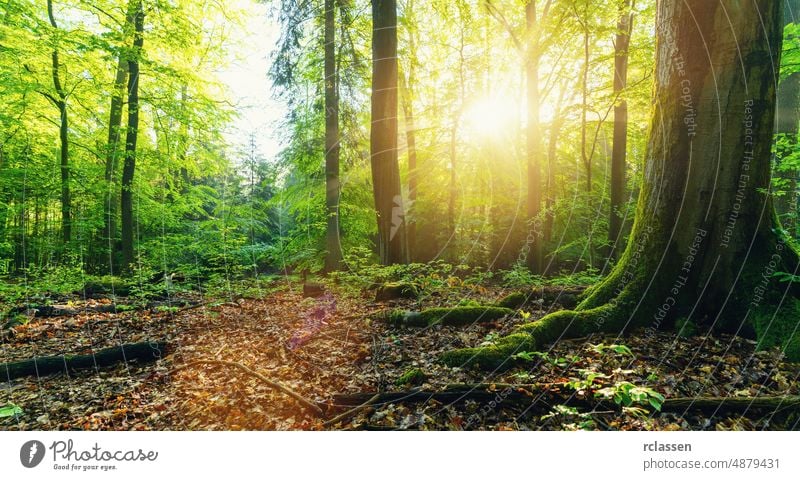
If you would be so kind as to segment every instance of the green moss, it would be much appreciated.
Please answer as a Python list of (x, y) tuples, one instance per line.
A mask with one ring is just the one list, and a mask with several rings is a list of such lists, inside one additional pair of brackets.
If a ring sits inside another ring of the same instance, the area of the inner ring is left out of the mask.
[(416, 299), (420, 294), (419, 289), (415, 284), (404, 282), (393, 282), (391, 283), (386, 283), (378, 287), (376, 294), (376, 301), (383, 301), (403, 298), (408, 299)]
[(409, 385), (419, 385), (423, 383), (427, 379), (427, 375), (419, 368), (411, 368), (413, 369), (406, 370), (400, 377), (396, 379), (394, 383), (398, 386)]
[(461, 307), (472, 306), (481, 306), (481, 304), (475, 300), (469, 299), (463, 299), (458, 302), (457, 306)]
[(606, 331), (620, 333), (629, 321), (624, 309), (614, 304), (607, 304), (600, 307), (588, 310), (579, 311), (563, 310), (546, 316), (539, 320), (521, 325), (509, 335), (500, 339), (494, 344), (486, 347), (459, 349), (447, 352), (441, 355), (440, 360), (449, 366), (476, 366), (487, 369), (494, 369), (513, 365), (512, 355), (521, 351), (540, 350), (550, 343), (562, 338), (571, 338), (580, 337), (593, 333)]
[(510, 368), (517, 363), (512, 357), (515, 353), (537, 349), (534, 337), (525, 333), (515, 333), (502, 338), (493, 345), (483, 347), (459, 349), (444, 352), (440, 357), (440, 361), (451, 367), (476, 367), (484, 369)]
[(794, 362), (800, 362), (800, 300), (790, 298), (785, 301), (781, 308), (776, 310), (775, 306), (763, 306), (755, 310), (752, 316), (752, 322), (755, 329), (758, 342), (757, 348), (761, 350), (777, 347), (784, 351), (787, 360)]
[(391, 325), (398, 326), (402, 325), (404, 317), (410, 312), (402, 309), (394, 309), (389, 312), (388, 315), (382, 315), (385, 320)]
[(439, 308), (431, 308), (420, 312), (421, 320), (428, 326), (436, 324), (448, 326), (463, 326), (478, 322), (488, 322), (515, 314), (512, 309), (488, 306), (471, 306), (469, 307)]
[(526, 303), (527, 295), (521, 292), (514, 292), (502, 298), (495, 303), (495, 306), (503, 308), (516, 309), (520, 308)]

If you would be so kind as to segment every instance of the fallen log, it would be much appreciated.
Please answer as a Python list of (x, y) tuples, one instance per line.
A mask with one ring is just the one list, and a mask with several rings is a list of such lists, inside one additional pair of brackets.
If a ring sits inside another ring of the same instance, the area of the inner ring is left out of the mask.
[[(441, 390), (427, 390), (415, 389), (393, 392), (361, 392), (353, 394), (341, 394), (333, 396), (334, 406), (342, 408), (357, 407), (366, 403), (377, 406), (393, 403), (423, 403), (429, 401), (436, 401), (442, 403), (453, 403), (471, 400), (480, 403), (489, 403), (530, 406), (535, 405), (547, 410), (554, 405), (563, 404), (588, 408), (620, 409), (622, 407), (602, 398), (587, 398), (575, 396), (571, 391), (560, 392), (560, 384), (501, 384), (453, 384), (444, 386)], [(661, 412), (700, 411), (707, 413), (744, 413), (748, 411), (757, 411), (772, 410), (779, 411), (800, 409), (800, 396), (757, 396), (753, 397), (685, 397), (667, 398), (661, 405)]]
[[(146, 311), (157, 312), (161, 309), (168, 313), (172, 308), (176, 312), (195, 309), (214, 304), (211, 300), (197, 303), (179, 302), (168, 303), (164, 302), (153, 302), (143, 306), (119, 304), (105, 304), (74, 306), (60, 304), (54, 305), (37, 305), (16, 307), (9, 312), (9, 316), (16, 315), (23, 315), (33, 319), (58, 317), (94, 313), (122, 313), (132, 311)], [(15, 318), (6, 324), (3, 328), (8, 329), (26, 323)], [(227, 302), (221, 306), (240, 305)]]
[[(338, 394), (333, 396), (333, 406), (342, 408), (357, 407), (367, 402), (371, 405), (379, 406), (391, 403), (423, 403), (429, 401), (436, 401), (442, 403), (453, 403), (471, 400), (480, 403), (489, 403), (530, 404), (536, 401), (541, 403), (544, 408), (548, 408), (554, 403), (563, 403), (569, 400), (570, 394), (551, 389), (545, 384), (455, 384), (446, 386), (441, 390), (429, 390), (415, 389), (393, 392), (362, 392), (351, 394)], [(586, 403), (581, 399), (574, 399), (569, 403)]]
[(661, 411), (681, 411), (692, 410), (715, 413), (740, 413), (751, 410), (775, 410), (796, 409), (800, 408), (800, 396), (757, 396), (755, 397), (702, 397), (694, 398), (690, 397), (672, 398), (667, 398), (662, 405)]
[(26, 376), (43, 376), (56, 373), (112, 366), (118, 363), (135, 361), (142, 362), (151, 362), (162, 358), (165, 354), (168, 346), (166, 342), (141, 342), (103, 349), (88, 354), (70, 355), (70, 354), (36, 357), (25, 360), (0, 364), (0, 380), (7, 381)]
[(325, 428), (330, 427), (357, 414), (357, 413), (371, 405), (380, 398), (380, 394), (375, 394), (368, 400), (362, 404), (346, 411), (324, 422), (323, 425)]
[(99, 305), (84, 306), (80, 307), (65, 305), (34, 305), (17, 307), (11, 310), (10, 314), (23, 314), (29, 317), (38, 318), (46, 318), (64, 316), (72, 316), (87, 313), (113, 313), (131, 308), (127, 306), (113, 304), (97, 304)]

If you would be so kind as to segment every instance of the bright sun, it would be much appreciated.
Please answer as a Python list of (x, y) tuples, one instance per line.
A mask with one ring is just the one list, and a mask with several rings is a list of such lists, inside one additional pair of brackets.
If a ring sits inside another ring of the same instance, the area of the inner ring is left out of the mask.
[(506, 138), (513, 134), (515, 125), (520, 117), (521, 110), (518, 104), (508, 97), (483, 97), (475, 100), (468, 105), (464, 115), (465, 125), (471, 133), (487, 138), (496, 139)]
[[(470, 133), (488, 139), (505, 139), (515, 134), (518, 128), (525, 122), (527, 110), (524, 100), (506, 96), (481, 97), (468, 104), (464, 114), (465, 125)], [(539, 114), (541, 123), (548, 123), (553, 120), (554, 108), (549, 103), (543, 102), (540, 106)]]

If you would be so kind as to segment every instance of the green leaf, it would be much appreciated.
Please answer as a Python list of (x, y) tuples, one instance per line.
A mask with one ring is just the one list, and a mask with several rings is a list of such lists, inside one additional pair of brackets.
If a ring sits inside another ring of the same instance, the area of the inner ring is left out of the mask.
[(11, 403), (0, 407), (0, 418), (9, 417), (19, 415), (23, 413), (23, 409), (15, 404)]
[(660, 411), (661, 411), (662, 402), (658, 399), (655, 397), (650, 397), (649, 399), (649, 403), (655, 410)]

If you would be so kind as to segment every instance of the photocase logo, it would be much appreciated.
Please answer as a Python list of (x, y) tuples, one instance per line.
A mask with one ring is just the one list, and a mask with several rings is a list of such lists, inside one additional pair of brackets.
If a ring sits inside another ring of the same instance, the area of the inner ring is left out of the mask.
[(20, 460), (23, 466), (27, 468), (33, 468), (40, 464), (44, 457), (45, 453), (45, 447), (43, 443), (37, 440), (31, 440), (23, 444), (20, 450)]

